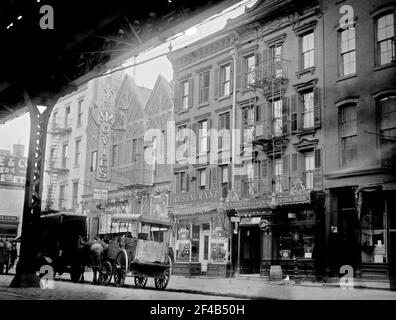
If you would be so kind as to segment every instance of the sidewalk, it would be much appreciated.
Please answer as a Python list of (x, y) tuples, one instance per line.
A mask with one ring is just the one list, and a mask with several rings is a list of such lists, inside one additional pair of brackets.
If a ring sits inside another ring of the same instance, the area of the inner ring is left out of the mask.
[[(103, 286), (92, 285), (92, 272), (85, 272), (86, 284), (75, 284), (70, 281), (70, 277), (67, 273), (55, 281), (56, 286), (55, 290), (42, 290), (38, 288), (21, 289), (9, 288), (9, 284), (12, 278), (11, 276), (0, 277), (0, 299), (19, 299), (26, 297), (36, 299), (67, 299), (88, 300), (103, 299), (107, 300), (120, 299), (145, 299), (149, 300), (186, 299), (190, 294), (195, 295), (197, 299), (205, 300), (214, 298), (223, 299), (237, 298), (242, 299), (311, 300), (396, 300), (396, 291), (381, 289), (343, 289), (335, 285), (325, 285), (314, 283), (294, 284), (292, 281), (266, 282), (261, 279), (222, 278), (198, 277), (171, 276), (169, 284), (165, 291), (154, 290), (153, 279), (149, 279), (146, 289), (135, 289), (133, 277), (127, 277), (125, 288), (117, 288), (113, 284), (107, 287)], [(17, 294), (14, 298), (9, 294)]]
[(391, 299), (396, 301), (396, 292), (384, 289), (366, 288), (342, 289), (335, 284), (325, 285), (318, 283), (308, 283), (295, 284), (291, 281), (267, 282), (260, 279), (253, 279), (229, 278), (225, 279), (213, 278), (203, 276), (197, 277), (186, 277), (172, 275), (168, 288), (175, 290), (184, 290), (190, 292), (204, 292), (207, 294), (215, 294), (248, 299), (274, 299), (323, 300), (367, 300), (377, 299), (384, 300)]

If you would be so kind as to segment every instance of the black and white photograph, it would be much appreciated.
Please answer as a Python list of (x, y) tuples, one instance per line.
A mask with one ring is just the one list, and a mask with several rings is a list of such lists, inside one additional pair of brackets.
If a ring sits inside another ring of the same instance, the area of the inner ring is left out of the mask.
[(123, 308), (137, 310), (143, 319), (227, 317), (245, 319), (256, 318), (262, 307), (249, 302), (396, 300), (396, 60), (395, 27), (396, 1), (388, 0), (132, 0), (0, 0), (0, 301), (1, 309), (42, 301), (123, 301)]

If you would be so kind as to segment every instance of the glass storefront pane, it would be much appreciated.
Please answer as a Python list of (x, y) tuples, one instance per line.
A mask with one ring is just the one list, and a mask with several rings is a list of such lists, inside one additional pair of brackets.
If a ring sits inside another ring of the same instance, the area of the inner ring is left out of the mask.
[(361, 218), (361, 257), (363, 263), (387, 263), (387, 253), (386, 246), (387, 242), (386, 225), (386, 220), (381, 197), (376, 197), (373, 195), (363, 196), (363, 204)]
[(193, 225), (192, 230), (191, 252), (191, 261), (194, 262), (198, 262), (199, 260), (199, 253), (200, 235), (200, 225)]

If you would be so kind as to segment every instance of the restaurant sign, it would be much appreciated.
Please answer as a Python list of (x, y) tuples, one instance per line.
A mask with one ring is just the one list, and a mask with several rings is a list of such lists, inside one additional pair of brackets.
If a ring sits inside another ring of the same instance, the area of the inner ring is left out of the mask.
[(173, 193), (171, 196), (171, 205), (196, 204), (201, 203), (217, 202), (220, 201), (221, 195), (221, 194), (220, 190), (216, 189), (211, 189), (209, 190), (201, 190), (193, 192), (179, 193)]

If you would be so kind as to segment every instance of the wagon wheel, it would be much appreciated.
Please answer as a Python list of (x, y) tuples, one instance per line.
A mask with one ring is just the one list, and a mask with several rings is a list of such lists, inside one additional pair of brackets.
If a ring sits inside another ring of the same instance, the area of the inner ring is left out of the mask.
[(138, 288), (144, 288), (146, 286), (148, 278), (146, 277), (136, 277), (134, 278), (135, 284), (135, 286)]
[(116, 286), (119, 287), (124, 285), (127, 273), (128, 267), (128, 257), (126, 252), (123, 248), (117, 255), (115, 260), (114, 267), (114, 281)]
[(100, 285), (105, 285), (105, 286), (109, 285), (112, 276), (113, 270), (111, 263), (108, 261), (104, 261), (101, 266), (99, 270), (99, 274), (98, 281)]
[(169, 282), (171, 271), (170, 273), (171, 263), (169, 263), (169, 267), (166, 268), (163, 273), (163, 277), (159, 278), (155, 278), (155, 285), (156, 289), (163, 290), (166, 288)]

